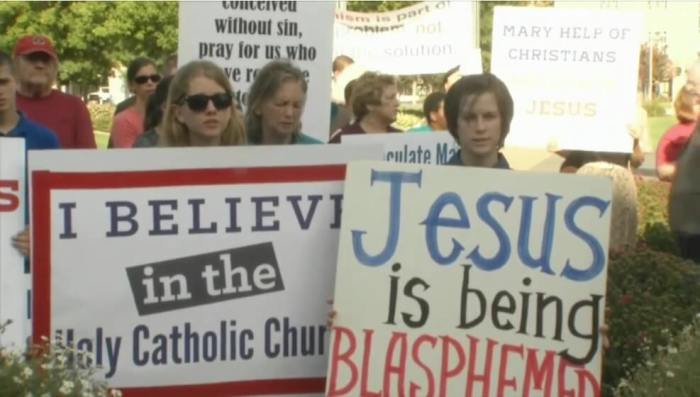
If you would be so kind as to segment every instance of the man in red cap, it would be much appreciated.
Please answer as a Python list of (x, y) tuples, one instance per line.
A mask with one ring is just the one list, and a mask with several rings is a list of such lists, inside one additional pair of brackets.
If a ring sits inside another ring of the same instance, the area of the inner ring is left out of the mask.
[(31, 119), (52, 130), (57, 134), (62, 148), (96, 148), (94, 135), (89, 113), (85, 105), (80, 98), (53, 89), (53, 85), (56, 81), (58, 69), (58, 57), (51, 41), (48, 37), (41, 35), (30, 35), (19, 38), (14, 49), (14, 56), (18, 82), (17, 97), (17, 108)]

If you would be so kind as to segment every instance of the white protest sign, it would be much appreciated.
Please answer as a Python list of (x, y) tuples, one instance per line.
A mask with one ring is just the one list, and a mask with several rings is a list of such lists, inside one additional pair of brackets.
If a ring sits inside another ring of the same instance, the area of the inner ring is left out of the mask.
[(210, 60), (221, 66), (232, 83), (236, 100), (245, 109), (247, 105), (247, 94), (258, 70), (271, 60), (280, 58), (289, 59), (307, 74), (308, 87), (306, 109), (302, 119), (303, 133), (327, 141), (330, 122), (330, 95), (331, 79), (333, 16), (334, 2), (276, 1), (250, 1), (198, 2), (182, 1), (179, 10), (179, 43), (178, 56), (180, 66), (191, 60), (204, 59)]
[(23, 138), (1, 138), (0, 143), (0, 324), (12, 320), (0, 336), (0, 344), (5, 347), (14, 346), (22, 351), (26, 346), (26, 340), (30, 332), (30, 325), (27, 321), (28, 311), (28, 292), (31, 281), (25, 271), (24, 257), (12, 246), (12, 238), (25, 228), (25, 143)]
[(352, 162), (347, 171), (334, 303), (337, 312), (332, 335), (326, 395), (362, 395), (521, 396), (536, 390), (543, 395), (599, 396), (602, 340), (599, 330), (604, 318), (607, 255), (611, 207), (611, 182), (604, 178), (530, 173), (463, 167), (425, 166), (371, 162)]
[[(96, 169), (90, 153), (81, 151), (82, 165), (75, 161), (77, 152), (32, 153), (34, 268), (34, 341), (43, 336), (60, 337), (66, 345), (93, 352), (93, 364), (100, 367), (95, 376), (122, 390), (125, 396), (159, 396), (190, 395), (205, 396), (319, 393), (323, 392), (328, 332), (325, 327), (328, 298), (332, 293), (345, 168), (347, 160), (382, 157), (379, 146), (327, 147), (313, 146), (154, 149), (102, 153), (104, 159)], [(178, 170), (171, 165), (188, 159)]]
[(399, 75), (444, 73), (453, 66), (462, 65), (462, 73), (478, 73), (481, 69), (480, 52), (475, 50), (474, 26), (475, 16), (473, 3), (468, 2), (446, 1), (425, 1), (396, 11), (376, 13), (361, 13), (336, 9), (335, 19), (333, 52), (334, 56), (346, 55), (351, 57), (366, 70), (377, 70), (387, 74)]
[(346, 144), (381, 144), (384, 148), (384, 160), (392, 162), (403, 163), (426, 164), (445, 164), (459, 150), (459, 146), (448, 132), (433, 132), (429, 133), (374, 134), (358, 134), (341, 136), (341, 143)]
[(515, 104), (515, 113), (506, 144), (511, 145), (544, 149), (549, 145), (562, 149), (631, 152), (633, 144), (627, 126), (635, 120), (640, 38), (642, 27), (641, 13), (605, 10), (540, 8), (536, 7), (496, 7), (494, 17), (491, 71), (503, 80), (512, 94)]

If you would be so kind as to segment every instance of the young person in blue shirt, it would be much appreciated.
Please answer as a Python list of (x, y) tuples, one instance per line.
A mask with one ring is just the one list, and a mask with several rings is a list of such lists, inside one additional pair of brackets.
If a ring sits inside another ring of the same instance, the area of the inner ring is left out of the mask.
[(495, 75), (488, 73), (470, 75), (463, 77), (452, 85), (446, 95), (445, 99), (444, 110), (449, 132), (460, 145), (460, 149), (446, 164), (479, 167), (510, 169), (508, 162), (500, 152), (508, 133), (513, 116), (513, 100), (505, 84)]
[[(25, 157), (28, 150), (49, 149), (59, 148), (59, 140), (54, 132), (30, 120), (16, 109), (16, 92), (17, 84), (13, 61), (6, 53), (0, 51), (0, 138), (7, 137), (23, 138), (25, 142)], [(25, 229), (13, 238), (13, 245), (25, 256), (29, 256), (29, 228)]]
[(440, 91), (429, 94), (425, 99), (423, 105), (423, 112), (425, 120), (425, 123), (415, 127), (411, 128), (406, 132), (420, 132), (422, 133), (436, 131), (447, 131), (447, 125), (444, 113), (444, 103), (445, 93)]
[(307, 84), (303, 72), (288, 61), (276, 60), (265, 65), (258, 73), (249, 91), (247, 108), (245, 118), (246, 130), (248, 143), (254, 145), (311, 144), (322, 143), (318, 140), (306, 135), (301, 132), (301, 120), (306, 102)]

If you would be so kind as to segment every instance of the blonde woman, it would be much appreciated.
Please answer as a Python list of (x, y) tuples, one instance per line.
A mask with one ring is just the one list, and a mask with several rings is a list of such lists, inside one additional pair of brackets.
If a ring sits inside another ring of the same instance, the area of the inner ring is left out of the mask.
[(168, 147), (209, 146), (232, 146), (245, 144), (245, 136), (243, 120), (240, 113), (233, 104), (232, 88), (222, 69), (210, 61), (192, 61), (178, 70), (173, 79), (168, 95), (163, 123), (162, 135), (158, 145)]

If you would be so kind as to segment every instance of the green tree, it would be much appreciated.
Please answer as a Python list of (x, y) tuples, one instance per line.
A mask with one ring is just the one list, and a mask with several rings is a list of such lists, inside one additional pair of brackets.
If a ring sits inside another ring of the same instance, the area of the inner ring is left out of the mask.
[(147, 56), (158, 59), (176, 51), (178, 2), (3, 2), (0, 5), (0, 49), (10, 53), (18, 37), (28, 34), (45, 34), (53, 40), (60, 59), (59, 83), (73, 82), (85, 90), (89, 87), (104, 84), (114, 66), (125, 63), (137, 56)]
[(419, 3), (421, 1), (347, 1), (347, 10), (357, 12), (384, 12), (397, 10), (403, 8)]

